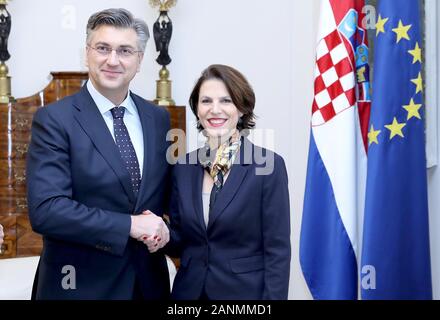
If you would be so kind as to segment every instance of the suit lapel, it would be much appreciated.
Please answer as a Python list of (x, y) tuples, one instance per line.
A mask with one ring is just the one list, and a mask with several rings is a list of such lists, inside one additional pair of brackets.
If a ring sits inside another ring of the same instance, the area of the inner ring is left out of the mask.
[(193, 202), (193, 206), (198, 222), (202, 228), (202, 230), (206, 230), (204, 219), (203, 210), (202, 193), (204, 173), (204, 168), (199, 164), (191, 165), (191, 185), (195, 187), (189, 189), (192, 193), (191, 198)]
[(155, 123), (151, 115), (149, 114), (148, 109), (144, 102), (135, 95), (132, 94), (131, 96), (137, 108), (140, 120), (142, 125), (144, 148), (144, 158), (141, 183), (139, 190), (136, 205), (136, 209), (139, 204), (141, 199), (146, 199), (149, 195), (147, 194), (148, 180), (148, 176), (151, 172), (150, 168), (151, 168), (154, 160), (153, 157), (155, 153), (156, 148), (155, 143), (155, 133), (156, 135)]
[(209, 221), (207, 229), (209, 230), (212, 226), (217, 218), (221, 215), (232, 200), (239, 189), (247, 173), (249, 166), (237, 164), (234, 164), (231, 169), (228, 177), (221, 191), (218, 195), (209, 217)]
[(85, 84), (79, 93), (75, 96), (73, 104), (76, 109), (74, 116), (80, 125), (89, 137), (96, 148), (113, 170), (115, 174), (121, 182), (122, 186), (132, 202), (135, 203), (135, 196), (131, 184), (131, 179), (124, 163), (123, 162), (118, 149), (108, 128), (103, 118), (88, 91)]

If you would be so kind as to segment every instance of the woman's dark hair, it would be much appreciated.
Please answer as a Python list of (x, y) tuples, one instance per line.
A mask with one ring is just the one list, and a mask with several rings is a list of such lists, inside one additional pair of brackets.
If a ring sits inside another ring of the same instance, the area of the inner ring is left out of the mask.
[[(255, 93), (245, 77), (240, 72), (233, 68), (225, 65), (215, 64), (216, 65), (211, 65), (203, 71), (196, 83), (189, 98), (189, 103), (191, 108), (198, 121), (197, 111), (200, 89), (204, 82), (211, 79), (216, 79), (222, 81), (225, 85), (230, 96), (234, 104), (243, 115), (238, 121), (237, 128), (240, 131), (244, 129), (252, 129), (255, 125), (255, 115), (253, 112), (255, 105)], [(199, 131), (203, 130), (203, 127), (198, 122), (197, 127)]]

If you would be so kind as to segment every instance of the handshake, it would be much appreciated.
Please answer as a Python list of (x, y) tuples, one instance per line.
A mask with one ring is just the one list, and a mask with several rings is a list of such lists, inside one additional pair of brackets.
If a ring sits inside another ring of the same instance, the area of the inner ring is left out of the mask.
[(144, 243), (148, 248), (151, 253), (155, 252), (163, 247), (168, 243), (169, 239), (169, 231), (167, 226), (161, 217), (148, 210), (139, 215), (131, 215), (131, 223), (130, 236)]

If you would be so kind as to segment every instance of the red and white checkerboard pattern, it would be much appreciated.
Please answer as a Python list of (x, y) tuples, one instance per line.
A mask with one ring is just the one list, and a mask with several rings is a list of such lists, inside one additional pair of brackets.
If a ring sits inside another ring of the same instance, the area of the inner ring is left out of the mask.
[(312, 107), (312, 126), (321, 125), (330, 120), (338, 114), (346, 109), (354, 106), (356, 101), (356, 89), (355, 87), (356, 81), (355, 77), (354, 62), (351, 58), (346, 46), (343, 41), (337, 29), (329, 34), (319, 42), (317, 49), (314, 90), (315, 96)]

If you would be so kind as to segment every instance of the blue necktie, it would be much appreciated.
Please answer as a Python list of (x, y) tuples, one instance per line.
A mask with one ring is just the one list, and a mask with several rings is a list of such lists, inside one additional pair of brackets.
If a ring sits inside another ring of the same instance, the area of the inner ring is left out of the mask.
[(123, 120), (124, 115), (125, 111), (125, 107), (113, 107), (111, 111), (113, 118), (114, 133), (115, 137), (116, 145), (118, 146), (122, 160), (125, 162), (127, 169), (131, 177), (132, 187), (135, 194), (137, 195), (139, 189), (141, 177), (140, 176), (140, 169), (137, 157), (126, 126)]

